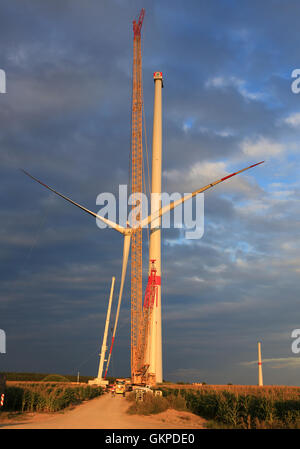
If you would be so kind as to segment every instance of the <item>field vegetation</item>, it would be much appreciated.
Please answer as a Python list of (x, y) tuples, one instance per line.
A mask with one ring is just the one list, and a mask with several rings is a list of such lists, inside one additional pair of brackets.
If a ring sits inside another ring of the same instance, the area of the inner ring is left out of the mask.
[[(22, 381), (30, 382), (51, 381), (48, 376), (59, 376), (59, 378), (53, 378), (53, 381), (73, 382), (77, 382), (77, 375), (63, 375), (59, 374), (39, 373), (33, 373), (11, 372), (0, 372), (5, 375), (7, 381)], [(79, 379), (81, 383), (89, 383), (87, 382), (95, 377), (92, 376), (82, 376), (81, 374)], [(111, 377), (106, 378), (111, 382), (115, 380), (115, 378)]]
[(178, 388), (177, 384), (177, 388), (161, 387), (163, 394), (163, 399), (176, 396), (184, 400), (188, 410), (212, 422), (209, 427), (245, 428), (243, 429), (262, 428), (300, 428), (300, 387), (292, 387), (270, 386), (263, 387), (226, 385), (228, 386), (205, 386), (194, 388), (186, 386)]
[(135, 392), (131, 393), (128, 398), (132, 403), (127, 413), (146, 415), (163, 412), (169, 408), (191, 412), (202, 417), (207, 420), (207, 427), (214, 428), (231, 428), (252, 429), (275, 428), (300, 428), (300, 387), (270, 386), (263, 387), (251, 386), (222, 385), (216, 386), (206, 385), (197, 387), (189, 385), (180, 384), (174, 385), (166, 384), (159, 387), (164, 396), (156, 396), (150, 393), (144, 394), (144, 401), (136, 401)]
[(132, 414), (136, 414), (147, 415), (160, 413), (170, 408), (181, 411), (187, 411), (186, 403), (185, 399), (180, 395), (171, 394), (164, 396), (156, 396), (151, 393), (145, 393), (144, 396), (143, 401), (136, 401), (135, 391), (126, 396), (128, 400), (132, 403), (128, 409), (126, 413)]
[(39, 382), (37, 383), (27, 383), (15, 384), (12, 386), (8, 385), (6, 388), (4, 406), (0, 409), (4, 412), (55, 412), (63, 409), (69, 406), (78, 404), (85, 400), (89, 400), (104, 393), (101, 387), (90, 386), (86, 385), (71, 385), (67, 383), (43, 382)]

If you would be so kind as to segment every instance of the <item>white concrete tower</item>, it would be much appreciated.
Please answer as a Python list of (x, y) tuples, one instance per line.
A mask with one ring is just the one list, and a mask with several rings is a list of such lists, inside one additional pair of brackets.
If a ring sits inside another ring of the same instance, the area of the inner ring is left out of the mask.
[[(149, 247), (149, 274), (151, 267), (151, 260), (155, 260), (157, 292), (157, 298), (156, 303), (153, 308), (152, 321), (150, 329), (150, 360), (149, 373), (155, 374), (155, 378), (156, 382), (162, 382), (163, 378), (162, 369), (162, 341), (161, 318), (161, 231), (160, 227), (162, 218), (158, 218), (151, 223), (151, 227)], [(153, 74), (155, 87), (154, 101), (153, 124), (152, 161), (152, 175), (151, 198), (151, 212), (152, 218), (158, 212), (161, 206), (161, 190), (162, 168), (162, 95), (163, 79), (161, 71)]]
[(261, 342), (258, 342), (258, 384), (259, 386), (263, 386), (263, 379), (262, 366), (261, 349)]

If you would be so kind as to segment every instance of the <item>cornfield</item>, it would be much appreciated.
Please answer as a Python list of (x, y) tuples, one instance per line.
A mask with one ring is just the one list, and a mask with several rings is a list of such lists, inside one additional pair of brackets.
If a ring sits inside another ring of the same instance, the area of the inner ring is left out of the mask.
[(205, 386), (196, 389), (182, 388), (178, 389), (174, 388), (161, 388), (163, 392), (164, 397), (171, 395), (179, 395), (185, 399), (187, 407), (190, 411), (205, 418), (225, 425), (229, 427), (236, 428), (296, 428), (300, 427), (300, 388), (294, 387), (264, 387), (242, 386)]
[(103, 394), (103, 388), (91, 386), (71, 386), (53, 383), (22, 383), (21, 385), (9, 386), (6, 388), (4, 405), (1, 410), (6, 411), (35, 412), (55, 412), (63, 409), (71, 405), (79, 404), (81, 402)]

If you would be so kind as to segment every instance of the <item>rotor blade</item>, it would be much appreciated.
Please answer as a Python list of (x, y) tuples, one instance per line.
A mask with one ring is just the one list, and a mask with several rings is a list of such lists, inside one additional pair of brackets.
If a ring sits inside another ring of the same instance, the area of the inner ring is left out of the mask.
[(72, 200), (64, 195), (58, 192), (49, 186), (45, 184), (24, 170), (22, 169), (20, 170), (32, 179), (56, 194), (57, 195), (84, 211), (100, 220), (105, 223), (112, 228), (121, 233), (124, 234), (128, 231), (123, 227), (91, 211), (77, 203)]
[(163, 215), (168, 212), (172, 210), (179, 205), (188, 200), (194, 197), (198, 194), (203, 192), (228, 179), (245, 171), (249, 169), (264, 163), (264, 161), (260, 162), (252, 165), (231, 174), (224, 177), (205, 186), (177, 200), (167, 205), (160, 209), (141, 221), (141, 227), (144, 227), (156, 220)]
[(104, 380), (106, 377), (110, 361), (117, 327), (120, 309), (122, 298), (124, 284), (126, 275), (128, 260), (129, 253), (131, 240), (131, 234), (130, 233), (124, 235), (123, 257), (122, 266), (121, 281), (120, 285), (119, 296), (116, 315), (115, 321), (112, 338), (111, 345), (105, 371)]
[(101, 348), (100, 358), (97, 379), (102, 379), (103, 370), (105, 355), (107, 348), (106, 344), (107, 342), (107, 338), (109, 322), (110, 321), (111, 309), (112, 302), (114, 289), (115, 279), (113, 275), (112, 279), (110, 292), (108, 306), (105, 325), (103, 340)]

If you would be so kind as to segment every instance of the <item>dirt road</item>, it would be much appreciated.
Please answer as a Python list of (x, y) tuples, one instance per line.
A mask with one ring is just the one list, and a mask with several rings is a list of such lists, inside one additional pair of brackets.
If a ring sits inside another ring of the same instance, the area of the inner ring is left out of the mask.
[(180, 412), (173, 410), (168, 410), (162, 413), (150, 416), (130, 415), (125, 412), (130, 404), (126, 399), (121, 396), (117, 396), (113, 398), (108, 394), (99, 397), (84, 403), (71, 410), (66, 411), (62, 413), (48, 414), (36, 413), (28, 415), (24, 414), (19, 421), (8, 420), (0, 424), (0, 429), (102, 429), (180, 429), (203, 428), (205, 420), (188, 412)]

